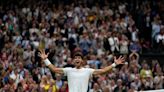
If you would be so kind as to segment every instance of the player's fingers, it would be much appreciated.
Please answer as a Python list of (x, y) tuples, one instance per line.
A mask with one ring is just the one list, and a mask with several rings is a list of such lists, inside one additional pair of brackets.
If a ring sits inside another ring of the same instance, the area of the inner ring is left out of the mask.
[(49, 53), (49, 51), (47, 54), (48, 57)]
[(42, 49), (43, 54), (45, 55), (45, 51), (46, 50)]
[(44, 50), (42, 49), (40, 50), (41, 54), (45, 54)]
[(114, 60), (116, 60), (116, 56), (114, 56)]
[(39, 50), (42, 55), (43, 53), (43, 49), (41, 49)]
[(40, 53), (39, 51), (38, 56), (41, 57), (41, 52)]
[(121, 60), (124, 61), (125, 61), (125, 57), (122, 57)]
[(121, 57), (120, 55), (118, 59), (121, 59), (122, 58), (122, 54)]

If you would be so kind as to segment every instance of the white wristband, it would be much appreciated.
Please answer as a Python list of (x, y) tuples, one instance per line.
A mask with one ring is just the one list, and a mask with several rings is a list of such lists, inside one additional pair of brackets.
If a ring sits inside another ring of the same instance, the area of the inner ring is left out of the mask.
[(111, 65), (114, 69), (116, 67), (116, 63), (114, 63)]
[(46, 66), (50, 65), (52, 63), (47, 59), (45, 59), (44, 62)]

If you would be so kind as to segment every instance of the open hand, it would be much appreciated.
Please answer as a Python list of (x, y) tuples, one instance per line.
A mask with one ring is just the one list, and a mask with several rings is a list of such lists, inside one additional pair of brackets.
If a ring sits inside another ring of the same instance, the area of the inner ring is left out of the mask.
[(115, 58), (117, 57), (114, 57), (114, 61), (116, 64), (117, 65), (124, 64), (125, 58), (121, 56), (117, 59)]
[(48, 58), (49, 53), (46, 54), (44, 50), (40, 50), (40, 52), (38, 53), (42, 60), (44, 60)]

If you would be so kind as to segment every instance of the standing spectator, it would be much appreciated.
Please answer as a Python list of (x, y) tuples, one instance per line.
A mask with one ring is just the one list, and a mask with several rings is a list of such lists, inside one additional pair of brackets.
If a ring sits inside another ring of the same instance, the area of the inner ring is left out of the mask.
[(120, 43), (120, 54), (128, 54), (129, 50), (128, 49), (129, 42), (127, 37), (124, 35), (122, 35)]
[(108, 40), (110, 45), (110, 50), (114, 53), (115, 52), (119, 52), (119, 46), (118, 48), (119, 44), (119, 41), (117, 35), (116, 34), (118, 33), (114, 33), (110, 34), (110, 32), (108, 36), (109, 36)]
[(129, 31), (131, 32), (131, 39), (134, 43), (135, 42), (139, 40), (138, 33), (139, 30), (137, 29), (135, 25), (131, 25), (133, 26), (129, 27)]
[(99, 69), (100, 67), (101, 62), (98, 60), (97, 61), (96, 55), (92, 54), (91, 56), (90, 54), (90, 60), (87, 61), (88, 66), (89, 65), (91, 65), (95, 66), (96, 69)]
[(80, 47), (81, 48), (84, 55), (88, 54), (89, 49), (91, 45), (91, 42), (88, 35), (86, 31), (85, 32), (84, 30), (83, 35), (79, 43)]
[(157, 35), (160, 31), (161, 24), (160, 17), (158, 14), (154, 17), (154, 19), (152, 23), (152, 34), (151, 34), (153, 45), (157, 46), (156, 45), (155, 40), (157, 39)]
[(160, 52), (164, 50), (164, 28), (160, 28), (162, 29), (160, 31), (158, 35), (157, 33), (156, 42), (158, 47), (156, 48), (160, 49), (157, 51), (161, 51)]
[(138, 53), (134, 52), (132, 52), (129, 56), (129, 60), (130, 62), (134, 62), (138, 63), (139, 62), (139, 58), (140, 58)]
[(25, 65), (28, 69), (31, 69), (32, 68), (32, 64), (31, 59), (33, 55), (34, 57), (34, 52), (32, 50), (31, 46), (29, 44), (26, 51), (24, 51), (23, 56), (24, 61)]

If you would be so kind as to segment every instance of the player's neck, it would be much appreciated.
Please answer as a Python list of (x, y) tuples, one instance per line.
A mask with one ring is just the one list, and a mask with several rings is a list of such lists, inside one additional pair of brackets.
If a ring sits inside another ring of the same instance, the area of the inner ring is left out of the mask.
[(77, 69), (81, 69), (83, 67), (81, 66), (76, 66), (75, 68)]

